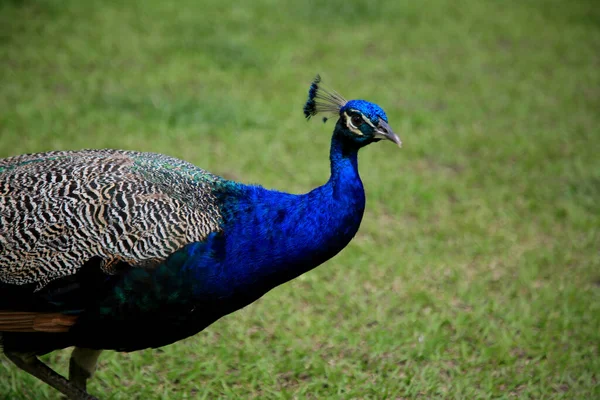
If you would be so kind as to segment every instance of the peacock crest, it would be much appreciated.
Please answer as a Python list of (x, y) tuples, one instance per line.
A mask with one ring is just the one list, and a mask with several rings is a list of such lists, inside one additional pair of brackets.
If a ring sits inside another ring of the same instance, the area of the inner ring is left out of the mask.
[[(310, 86), (309, 91), (308, 98), (304, 106), (304, 114), (307, 120), (319, 113), (326, 113), (335, 115), (339, 114), (340, 110), (346, 105), (347, 100), (336, 91), (323, 85), (320, 75), (317, 74)], [(323, 117), (323, 121), (327, 122), (327, 117)]]

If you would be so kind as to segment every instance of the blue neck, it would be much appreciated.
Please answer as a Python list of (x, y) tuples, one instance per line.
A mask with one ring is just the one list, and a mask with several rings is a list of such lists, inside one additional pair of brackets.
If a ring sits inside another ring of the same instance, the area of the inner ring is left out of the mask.
[[(303, 195), (294, 195), (228, 181), (218, 181), (213, 188), (223, 219), (222, 231), (209, 235), (203, 242), (193, 242), (173, 254), (163, 263), (154, 269), (132, 268), (122, 277), (114, 276), (117, 280), (110, 293), (95, 311), (87, 312), (80, 320), (80, 337), (102, 339), (105, 347), (130, 351), (136, 349), (161, 346), (196, 333), (223, 316), (250, 304), (270, 290), (316, 267), (341, 251), (355, 235), (362, 219), (365, 205), (364, 191), (357, 169), (357, 153), (360, 146), (345, 138), (338, 122), (332, 138), (330, 157), (331, 163), (331, 175), (327, 183)], [(147, 334), (159, 320), (172, 327), (167, 334), (155, 335)], [(118, 328), (126, 336), (100, 333)], [(88, 342), (80, 341), (81, 346), (89, 348)]]
[(301, 196), (268, 190), (255, 186), (240, 186), (233, 202), (227, 195), (223, 201), (230, 217), (226, 217), (222, 236), (213, 238), (208, 245), (210, 251), (189, 258), (196, 283), (202, 282), (195, 291), (199, 297), (205, 297), (208, 292), (220, 298), (237, 298), (235, 308), (248, 304), (271, 289), (312, 269), (334, 256), (344, 248), (356, 234), (363, 216), (365, 201), (364, 189), (358, 173), (357, 164), (358, 146), (343, 137), (339, 124), (333, 134), (330, 153), (331, 175), (327, 183)]

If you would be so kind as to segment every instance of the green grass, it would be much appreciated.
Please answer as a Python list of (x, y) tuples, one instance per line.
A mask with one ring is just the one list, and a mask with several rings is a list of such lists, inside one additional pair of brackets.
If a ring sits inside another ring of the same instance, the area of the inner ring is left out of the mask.
[[(334, 260), (290, 283), (276, 289), (251, 306), (220, 321), (194, 337), (161, 349), (125, 354), (107, 352), (101, 357), (99, 370), (88, 390), (104, 399), (193, 398), (370, 398), (485, 399), (490, 398), (573, 399), (600, 398), (600, 10), (595, 1), (523, 0), (338, 1), (238, 2), (179, 0), (99, 1), (0, 0), (0, 157), (44, 150), (111, 147), (168, 153), (227, 177), (299, 194), (327, 180), (328, 146), (333, 123), (304, 122), (301, 109), (309, 83), (316, 72), (347, 98), (364, 98), (382, 104), (405, 145), (402, 151), (385, 142), (361, 151), (360, 168), (368, 199), (366, 216), (357, 238)], [(59, 399), (57, 393), (0, 358), (0, 399)], [(67, 351), (43, 358), (65, 374)]]

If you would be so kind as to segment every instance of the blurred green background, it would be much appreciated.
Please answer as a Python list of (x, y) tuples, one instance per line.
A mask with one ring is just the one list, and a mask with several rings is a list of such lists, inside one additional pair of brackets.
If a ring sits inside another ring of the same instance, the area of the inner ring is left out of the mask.
[[(362, 398), (407, 398), (482, 399), (493, 398), (578, 399), (600, 397), (600, 9), (596, 0), (475, 0), (379, 1), (367, 0), (230, 2), (226, 1), (0, 0), (0, 157), (55, 149), (114, 148), (161, 152), (184, 159), (227, 178), (297, 193), (306, 192), (328, 178), (328, 149), (333, 123), (305, 122), (301, 111), (310, 81), (316, 73), (347, 98), (363, 98), (380, 104), (404, 142), (403, 150), (384, 142), (361, 151), (360, 168), (367, 194), (367, 212), (357, 237), (339, 256), (190, 339), (159, 349), (127, 354), (106, 352), (88, 390), (104, 399), (195, 398)], [(0, 358), (0, 399), (59, 399), (57, 393)], [(43, 358), (65, 374), (67, 351)]]

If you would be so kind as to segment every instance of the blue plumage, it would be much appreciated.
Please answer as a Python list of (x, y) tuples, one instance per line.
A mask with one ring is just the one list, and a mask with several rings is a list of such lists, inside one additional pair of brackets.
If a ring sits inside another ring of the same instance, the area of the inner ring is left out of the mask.
[(380, 118), (387, 123), (388, 122), (387, 115), (381, 107), (376, 104), (368, 102), (364, 100), (350, 100), (341, 108), (340, 112), (344, 112), (348, 110), (357, 110), (364, 114), (373, 124), (378, 124)]
[[(305, 194), (295, 195), (225, 180), (172, 160), (158, 165), (154, 156), (133, 155), (133, 173), (144, 178), (139, 184), (168, 185), (163, 193), (210, 210), (200, 216), (208, 231), (202, 240), (191, 241), (152, 266), (122, 259), (113, 266), (114, 274), (105, 274), (101, 256), (95, 257), (77, 269), (77, 273), (56, 279), (43, 289), (35, 291), (34, 282), (22, 285), (2, 284), (16, 296), (11, 301), (23, 301), (25, 311), (33, 313), (66, 313), (73, 318), (62, 321), (56, 332), (8, 329), (13, 316), (7, 304), (0, 303), (0, 325), (6, 354), (21, 367), (35, 374), (39, 365), (24, 354), (40, 354), (68, 346), (81, 348), (129, 351), (165, 345), (197, 333), (218, 319), (251, 303), (273, 288), (314, 268), (334, 256), (348, 244), (359, 228), (365, 205), (365, 194), (358, 172), (357, 155), (360, 148), (384, 138), (400, 144), (400, 140), (389, 128), (385, 112), (377, 105), (361, 100), (345, 101), (338, 93), (323, 90), (319, 76), (311, 85), (304, 111), (307, 118), (321, 112), (336, 113), (339, 117), (332, 136), (330, 154), (331, 175), (327, 183)], [(63, 392), (78, 398), (86, 398), (85, 381), (92, 374), (85, 367), (99, 352), (75, 352), (71, 362), (71, 380), (56, 384), (47, 376), (36, 375)], [(190, 185), (180, 188), (172, 180), (178, 173), (191, 177)], [(196, 200), (188, 190), (202, 191), (202, 197)], [(123, 198), (116, 202), (124, 207), (130, 199)], [(170, 224), (162, 230), (177, 232)], [(137, 164), (145, 166), (142, 172), (135, 170)]]
[(310, 86), (308, 94), (308, 98), (304, 106), (304, 113), (306, 118), (309, 119), (313, 115), (317, 114), (316, 107), (316, 102), (315, 100), (321, 79), (319, 75), (317, 76)]

